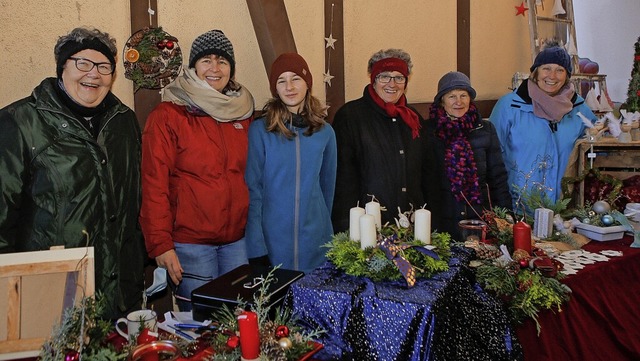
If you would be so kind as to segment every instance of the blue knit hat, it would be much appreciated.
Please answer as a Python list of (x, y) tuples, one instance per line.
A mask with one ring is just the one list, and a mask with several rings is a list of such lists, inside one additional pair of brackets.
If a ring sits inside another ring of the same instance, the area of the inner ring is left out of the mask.
[(563, 47), (559, 46), (551, 46), (540, 51), (536, 57), (533, 65), (531, 66), (530, 70), (532, 73), (535, 69), (544, 64), (556, 64), (563, 67), (567, 72), (569, 76), (571, 75), (573, 68), (572, 70), (571, 58), (567, 51)]
[(476, 93), (475, 89), (471, 85), (468, 76), (460, 72), (453, 71), (447, 73), (439, 80), (438, 85), (438, 92), (434, 98), (434, 104), (439, 105), (443, 96), (449, 92), (457, 89), (466, 90), (469, 94), (472, 100), (476, 98)]

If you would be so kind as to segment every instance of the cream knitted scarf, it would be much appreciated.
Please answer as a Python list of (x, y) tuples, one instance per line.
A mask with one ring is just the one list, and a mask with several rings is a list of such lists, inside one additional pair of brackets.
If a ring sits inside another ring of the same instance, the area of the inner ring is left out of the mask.
[(228, 122), (245, 119), (251, 116), (254, 111), (254, 100), (252, 94), (243, 86), (237, 91), (231, 91), (223, 94), (214, 89), (205, 81), (200, 79), (193, 68), (186, 68), (183, 72), (177, 79), (164, 88), (162, 95), (162, 100), (171, 102), (176, 104), (198, 109), (220, 122)]

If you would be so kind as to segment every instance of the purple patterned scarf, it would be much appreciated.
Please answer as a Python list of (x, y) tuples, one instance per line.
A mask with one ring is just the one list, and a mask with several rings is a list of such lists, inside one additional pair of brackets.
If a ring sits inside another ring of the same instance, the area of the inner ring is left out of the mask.
[(436, 130), (436, 135), (445, 142), (445, 172), (451, 184), (451, 189), (456, 200), (460, 202), (466, 198), (469, 202), (481, 204), (479, 183), (476, 164), (473, 151), (467, 138), (470, 131), (476, 128), (479, 122), (477, 109), (473, 103), (471, 103), (468, 111), (460, 118), (450, 118), (442, 106), (434, 104), (431, 108), (430, 113), (430, 118), (437, 121)]

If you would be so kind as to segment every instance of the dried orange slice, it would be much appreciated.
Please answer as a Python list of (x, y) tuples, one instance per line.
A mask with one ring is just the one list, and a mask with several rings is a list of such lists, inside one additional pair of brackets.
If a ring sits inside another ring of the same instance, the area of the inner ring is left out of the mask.
[(135, 49), (130, 49), (126, 51), (125, 56), (125, 57), (127, 61), (133, 63), (137, 62), (140, 56), (138, 51)]

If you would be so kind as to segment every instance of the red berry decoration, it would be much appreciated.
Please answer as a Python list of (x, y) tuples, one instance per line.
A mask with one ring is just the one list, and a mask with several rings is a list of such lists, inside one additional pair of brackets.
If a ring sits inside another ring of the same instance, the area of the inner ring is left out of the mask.
[(80, 357), (80, 354), (75, 350), (68, 350), (65, 356), (65, 361), (78, 361)]
[(234, 349), (238, 347), (240, 342), (240, 338), (238, 336), (234, 335), (228, 338), (226, 344), (229, 348)]
[(168, 41), (164, 40), (166, 41), (166, 45), (165, 43), (167, 49), (172, 50), (174, 48), (174, 44), (173, 41)]
[(161, 48), (161, 50), (165, 48), (166, 46), (165, 42), (161, 41), (157, 43), (156, 45), (160, 50)]
[(520, 259), (519, 262), (521, 268), (527, 268), (529, 265), (529, 260), (527, 259)]
[(275, 335), (277, 339), (284, 337), (288, 337), (289, 335), (289, 328), (285, 325), (281, 325), (276, 328)]

